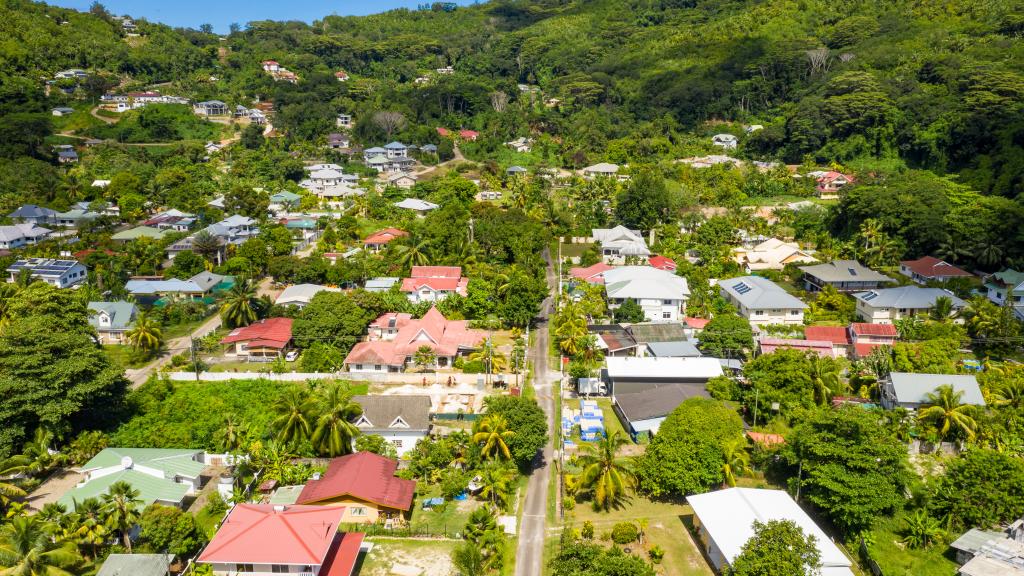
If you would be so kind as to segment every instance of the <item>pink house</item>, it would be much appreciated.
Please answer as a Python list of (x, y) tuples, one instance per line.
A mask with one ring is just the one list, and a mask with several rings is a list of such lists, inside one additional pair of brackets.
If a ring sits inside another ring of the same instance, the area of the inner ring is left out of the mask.
[(570, 276), (575, 279), (584, 281), (591, 284), (604, 284), (604, 274), (608, 271), (614, 269), (614, 267), (603, 262), (599, 262), (595, 264), (587, 267), (574, 267), (570, 269)]
[(412, 266), (411, 277), (402, 279), (401, 290), (414, 303), (425, 302), (434, 302), (445, 298), (452, 294), (467, 296), (468, 285), (469, 279), (461, 277), (461, 267), (455, 266)]
[(838, 356), (833, 349), (832, 343), (827, 341), (821, 341), (794, 339), (761, 338), (759, 341), (760, 349), (762, 354), (769, 354), (781, 349), (787, 348), (813, 352), (822, 357), (829, 358), (834, 358)]
[(450, 366), (456, 357), (476, 349), (487, 336), (485, 331), (468, 328), (468, 321), (447, 319), (434, 306), (420, 319), (415, 319), (408, 313), (387, 313), (371, 323), (368, 329), (368, 340), (356, 344), (343, 362), (351, 372), (401, 372), (412, 359), (421, 346), (428, 346), (435, 353), (438, 367)]

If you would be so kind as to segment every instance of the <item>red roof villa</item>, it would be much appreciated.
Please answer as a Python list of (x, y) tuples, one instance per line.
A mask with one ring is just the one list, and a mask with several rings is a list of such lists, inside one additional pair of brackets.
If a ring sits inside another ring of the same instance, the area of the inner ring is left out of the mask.
[(421, 319), (413, 319), (409, 313), (389, 313), (383, 315), (369, 325), (368, 341), (357, 343), (343, 362), (350, 372), (401, 372), (412, 359), (418, 349), (426, 344), (436, 353), (438, 367), (451, 366), (456, 357), (476, 349), (481, 341), (487, 337), (486, 332), (469, 328), (466, 320), (448, 320), (433, 306)]
[(227, 336), (221, 340), (221, 344), (229, 345), (225, 355), (230, 356), (244, 357), (252, 360), (267, 359), (274, 359), (281, 356), (289, 346), (292, 338), (292, 318), (269, 318), (244, 327), (234, 329)]
[(667, 257), (659, 255), (653, 255), (648, 260), (648, 264), (653, 267), (659, 269), (671, 272), (675, 272), (677, 269), (677, 265), (675, 261)]
[(372, 252), (378, 252), (384, 249), (389, 243), (397, 238), (408, 236), (408, 232), (395, 228), (386, 228), (375, 232), (362, 241), (365, 249)]
[(916, 260), (900, 261), (900, 273), (921, 284), (931, 281), (944, 282), (952, 278), (968, 278), (973, 276), (972, 274), (937, 258), (930, 256), (926, 256)]
[(364, 533), (339, 533), (338, 529), (346, 510), (339, 507), (239, 504), (234, 507), (198, 559), (198, 563), (210, 565), (215, 576), (280, 573), (313, 574), (320, 576), (351, 576), (359, 555)]
[(387, 518), (398, 518), (411, 510), (417, 482), (395, 477), (398, 461), (368, 452), (359, 452), (331, 460), (322, 478), (308, 481), (296, 500), (300, 504), (313, 504), (324, 507), (341, 508), (344, 512), (342, 521), (346, 523), (376, 523), (381, 515)]
[(587, 267), (574, 267), (570, 269), (570, 276), (575, 279), (584, 281), (591, 284), (604, 284), (604, 274), (608, 271), (614, 269), (614, 266), (608, 265), (602, 261)]
[(455, 266), (412, 266), (411, 277), (402, 280), (401, 289), (413, 303), (439, 301), (454, 293), (466, 297), (469, 280), (461, 275), (461, 267)]

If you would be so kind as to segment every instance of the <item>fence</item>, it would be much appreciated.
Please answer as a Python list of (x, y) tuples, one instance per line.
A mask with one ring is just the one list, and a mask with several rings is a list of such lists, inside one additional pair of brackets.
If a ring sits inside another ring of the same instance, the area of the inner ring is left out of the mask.
[(863, 538), (861, 538), (858, 550), (861, 562), (873, 576), (883, 576), (883, 572), (877, 562), (872, 558)]
[(435, 420), (452, 421), (474, 421), (480, 418), (482, 415), (475, 413), (437, 413), (433, 415)]
[[(293, 372), (275, 373), (268, 371), (201, 372), (198, 377), (194, 372), (179, 372), (169, 372), (168, 377), (174, 381), (217, 381), (263, 379), (275, 381), (290, 382), (323, 379), (341, 379), (389, 384), (405, 384), (448, 385), (450, 380), (450, 385), (472, 385), (482, 392), (485, 388), (482, 384), (485, 376), (481, 374), (441, 373), (395, 373), (353, 372)], [(515, 375), (510, 374), (491, 374), (491, 382), (514, 382)]]

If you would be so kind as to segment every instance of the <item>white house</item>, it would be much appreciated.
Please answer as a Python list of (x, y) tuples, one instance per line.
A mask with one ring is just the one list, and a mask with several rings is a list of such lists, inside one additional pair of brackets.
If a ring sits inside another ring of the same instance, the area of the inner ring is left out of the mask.
[(737, 308), (739, 314), (748, 320), (753, 326), (776, 325), (802, 325), (806, 304), (771, 281), (757, 276), (747, 276), (720, 281), (720, 295)]
[(520, 137), (505, 143), (505, 145), (520, 153), (527, 153), (531, 151), (532, 147), (532, 140), (525, 137)]
[(738, 140), (735, 135), (724, 133), (717, 134), (712, 137), (712, 145), (726, 149), (736, 149), (738, 146)]
[(1020, 319), (1024, 320), (1024, 272), (1009, 268), (986, 277), (984, 283), (985, 294), (988, 299), (999, 306), (1011, 305)]
[(853, 576), (851, 561), (785, 491), (747, 488), (731, 488), (723, 490), (688, 496), (687, 501), (694, 510), (694, 526), (698, 533), (700, 541), (716, 570), (722, 571), (739, 556), (744, 545), (755, 535), (754, 521), (765, 523), (774, 520), (787, 520), (796, 523), (805, 534), (815, 538), (821, 561), (820, 576)]
[(976, 378), (972, 375), (934, 374), (892, 372), (886, 380), (882, 382), (881, 397), (883, 407), (890, 409), (898, 406), (910, 410), (915, 410), (927, 402), (927, 394), (934, 393), (942, 385), (951, 385), (955, 393), (961, 393), (960, 403), (978, 406), (985, 406), (986, 404)]
[(417, 182), (416, 175), (409, 173), (397, 173), (388, 177), (386, 181), (388, 186), (393, 186), (405, 190), (411, 189)]
[(68, 288), (84, 282), (87, 277), (87, 270), (84, 265), (74, 260), (63, 260), (44, 258), (19, 259), (7, 268), (8, 278), (8, 283), (14, 283), (22, 272), (26, 270), (33, 279), (40, 280), (59, 288)]
[(378, 435), (394, 446), (400, 458), (414, 449), (419, 441), (429, 435), (430, 427), (431, 397), (424, 395), (357, 395), (351, 399), (362, 408), (362, 414), (353, 421), (363, 435)]
[(336, 117), (336, 127), (347, 129), (351, 128), (353, 124), (352, 116), (350, 114), (340, 113)]
[(301, 308), (309, 304), (313, 297), (317, 294), (323, 291), (340, 292), (340, 288), (313, 284), (296, 284), (285, 288), (275, 301), (275, 305), (290, 306), (295, 306)]
[(138, 310), (133, 303), (125, 301), (103, 302), (92, 301), (87, 305), (90, 312), (89, 323), (95, 328), (100, 344), (126, 344), (125, 336), (137, 314)]
[(748, 271), (769, 270), (782, 270), (788, 263), (810, 263), (818, 261), (809, 251), (804, 251), (796, 242), (785, 242), (776, 238), (770, 238), (751, 248), (737, 247), (733, 249), (734, 260)]
[(966, 302), (947, 291), (939, 288), (928, 288), (916, 286), (903, 286), (895, 288), (883, 288), (852, 294), (856, 301), (856, 312), (866, 322), (876, 324), (891, 324), (900, 319), (920, 314), (926, 314), (934, 307), (937, 300), (944, 297), (951, 301), (953, 312), (966, 308)]
[(689, 294), (687, 280), (670, 272), (648, 266), (621, 266), (604, 272), (604, 285), (610, 308), (617, 308), (628, 299), (633, 299), (643, 310), (648, 322), (676, 322), (682, 317)]
[(594, 165), (583, 168), (581, 172), (585, 179), (590, 180), (603, 177), (624, 179), (624, 177), (618, 174), (619, 166), (611, 163), (599, 163)]
[(600, 244), (603, 256), (610, 263), (622, 263), (629, 256), (648, 258), (651, 253), (643, 237), (639, 231), (634, 231), (620, 225), (610, 229), (592, 229), (592, 236), (595, 242)]
[(408, 151), (408, 147), (402, 143), (395, 141), (384, 146), (385, 154), (388, 159), (401, 158), (407, 157)]
[(19, 248), (28, 245), (33, 245), (48, 238), (53, 231), (39, 226), (34, 223), (21, 223), (8, 226), (0, 226), (0, 249), (5, 249), (9, 250)]
[(396, 207), (411, 210), (416, 212), (421, 216), (425, 216), (429, 211), (437, 209), (439, 206), (431, 202), (415, 198), (407, 198), (399, 202), (392, 204)]

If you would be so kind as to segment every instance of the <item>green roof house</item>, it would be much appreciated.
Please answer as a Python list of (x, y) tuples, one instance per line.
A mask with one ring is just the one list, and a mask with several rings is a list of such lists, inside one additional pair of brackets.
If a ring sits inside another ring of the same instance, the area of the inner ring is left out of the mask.
[(85, 478), (57, 501), (74, 510), (76, 502), (91, 498), (97, 498), (106, 493), (111, 485), (117, 482), (126, 482), (138, 491), (144, 507), (155, 502), (165, 505), (181, 507), (185, 499), (199, 490), (204, 480), (201, 473), (207, 467), (205, 454), (203, 450), (183, 449), (106, 448), (81, 467)]
[(271, 204), (275, 204), (279, 206), (293, 206), (298, 204), (301, 200), (301, 196), (290, 191), (284, 190), (270, 196), (269, 200)]
[(127, 242), (136, 240), (142, 238), (149, 238), (155, 240), (162, 239), (166, 231), (154, 227), (146, 226), (140, 226), (122, 231), (112, 235), (111, 240), (118, 242)]

